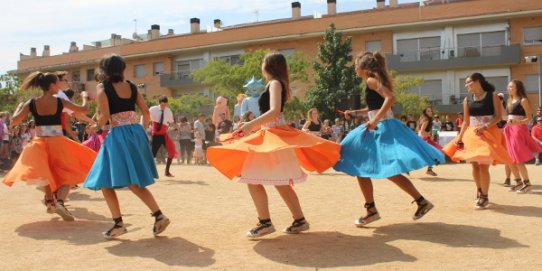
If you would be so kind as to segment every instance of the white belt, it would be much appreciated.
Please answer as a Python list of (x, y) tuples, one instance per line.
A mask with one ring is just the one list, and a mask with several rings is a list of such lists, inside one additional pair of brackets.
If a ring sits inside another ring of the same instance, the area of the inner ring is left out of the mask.
[(138, 124), (139, 122), (137, 115), (135, 111), (124, 111), (126, 112), (122, 112), (116, 113), (111, 115), (111, 127), (123, 126), (124, 125)]
[[(379, 109), (375, 109), (377, 110), (372, 110), (368, 112), (368, 116), (370, 120), (374, 119), (376, 116), (376, 114), (381, 110)], [(384, 116), (383, 116), (381, 120), (389, 119), (393, 119), (394, 117), (393, 112), (390, 110), (388, 110)]]
[(469, 121), (471, 126), (482, 126), (489, 123), (493, 120), (494, 116), (492, 115), (485, 115), (483, 116), (470, 116)]
[(262, 129), (268, 128), (272, 128), (280, 126), (286, 125), (286, 123), (283, 117), (282, 112), (277, 118), (273, 120), (262, 125), (261, 126)]
[(43, 137), (63, 136), (63, 130), (61, 125), (45, 125), (43, 126), (36, 126), (36, 136)]
[(508, 115), (508, 120), (521, 120), (525, 119), (526, 116), (516, 115)]

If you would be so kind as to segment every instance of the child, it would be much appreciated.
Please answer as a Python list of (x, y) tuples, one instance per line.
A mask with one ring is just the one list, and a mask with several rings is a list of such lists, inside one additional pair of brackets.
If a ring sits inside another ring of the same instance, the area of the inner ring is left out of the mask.
[(21, 181), (41, 187), (45, 193), (44, 200), (48, 213), (57, 213), (66, 221), (73, 221), (74, 218), (65, 207), (62, 198), (58, 198), (55, 203), (52, 195), (61, 187), (66, 187), (83, 182), (96, 156), (95, 152), (63, 136), (61, 122), (61, 114), (64, 107), (73, 111), (83, 113), (88, 112), (87, 93), (82, 91), (83, 104), (80, 106), (53, 96), (59, 89), (58, 83), (59, 79), (54, 73), (33, 72), (23, 82), (22, 89), (26, 90), (33, 87), (42, 88), (43, 94), (24, 103), (19, 104), (12, 118), (10, 125), (14, 126), (26, 119), (30, 112), (34, 117), (36, 128), (36, 136), (24, 149), (11, 171), (4, 177), (3, 182), (10, 187), (15, 181)]
[[(112, 215), (114, 223), (113, 227), (102, 234), (107, 239), (111, 239), (128, 232), (122, 218), (117, 195), (114, 189), (127, 187), (143, 201), (151, 211), (155, 221), (152, 231), (155, 236), (164, 231), (170, 223), (169, 219), (162, 213), (153, 196), (146, 186), (151, 185), (158, 176), (147, 136), (143, 127), (149, 126), (150, 113), (141, 94), (137, 91), (137, 87), (133, 83), (124, 81), (124, 72), (126, 65), (124, 61), (120, 56), (114, 54), (104, 57), (100, 62), (100, 68), (105, 76), (103, 82), (97, 85), (97, 97), (98, 105), (101, 114), (98, 118), (98, 125), (104, 125), (109, 121), (112, 127), (100, 149), (97, 157), (82, 187), (97, 190), (101, 189)], [(143, 126), (139, 122), (135, 110), (136, 103), (143, 114)]]
[(367, 214), (354, 222), (356, 226), (361, 227), (381, 218), (375, 205), (371, 178), (386, 178), (393, 182), (412, 197), (418, 206), (412, 218), (416, 220), (421, 218), (433, 208), (433, 204), (424, 198), (408, 178), (400, 174), (445, 161), (443, 153), (429, 145), (398, 120), (394, 118), (391, 107), (395, 101), (391, 79), (387, 72), (384, 57), (379, 53), (366, 52), (358, 56), (355, 61), (355, 69), (357, 74), (367, 82), (365, 97), (368, 108), (357, 110), (348, 110), (344, 113), (346, 118), (360, 114), (368, 113), (369, 121), (350, 132), (341, 143), (341, 158), (334, 168), (356, 177), (366, 202), (364, 206), (367, 210)]
[[(422, 113), (418, 121), (418, 135), (426, 142), (437, 149), (442, 150), (442, 147), (436, 142), (438, 141), (437, 134), (432, 133), (432, 127), (434, 127), (433, 112), (431, 107), (427, 107), (422, 110)], [(427, 169), (426, 174), (433, 176), (438, 176), (433, 170), (433, 166), (429, 166)]]
[(98, 131), (98, 126), (96, 125), (88, 125), (85, 132), (88, 134), (88, 139), (83, 142), (82, 144), (87, 147), (97, 152), (98, 152), (101, 146), (102, 142), (102, 141), (97, 133)]
[(301, 168), (312, 171), (323, 172), (334, 164), (339, 157), (340, 146), (336, 143), (313, 136), (290, 127), (285, 122), (282, 114), (285, 104), (291, 96), (286, 58), (281, 53), (271, 53), (265, 56), (262, 66), (262, 73), (268, 82), (265, 92), (259, 97), (260, 116), (251, 121), (241, 123), (233, 136), (244, 136), (232, 143), (217, 147), (210, 147), (207, 151), (207, 160), (227, 177), (231, 179), (240, 176), (239, 183), (246, 183), (257, 211), (259, 223), (245, 234), (250, 238), (257, 238), (272, 233), (275, 229), (271, 221), (267, 195), (264, 185), (272, 185), (276, 188), (288, 207), (294, 219), (293, 223), (282, 231), (289, 234), (295, 234), (309, 229), (309, 224), (305, 219), (296, 193), (293, 188), (293, 184), (305, 181), (307, 175)]
[(195, 145), (194, 146), (194, 152), (193, 157), (194, 155), (195, 163), (196, 165), (200, 165), (203, 164), (203, 158), (204, 154), (203, 149), (203, 138), (200, 132), (196, 130), (194, 133), (195, 138), (194, 141)]

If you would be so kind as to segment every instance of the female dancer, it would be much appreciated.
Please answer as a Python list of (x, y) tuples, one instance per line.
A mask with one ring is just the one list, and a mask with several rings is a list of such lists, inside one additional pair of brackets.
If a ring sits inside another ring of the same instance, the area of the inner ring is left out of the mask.
[[(431, 107), (424, 108), (420, 117), (418, 121), (418, 134), (423, 140), (437, 149), (442, 150), (442, 147), (437, 143), (431, 139), (432, 135), (433, 119), (433, 112)], [(426, 174), (433, 176), (438, 176), (432, 169), (434, 168), (430, 165), (427, 169)]]
[(164, 231), (171, 221), (162, 213), (153, 196), (146, 186), (151, 185), (158, 176), (148, 139), (142, 125), (140, 125), (135, 110), (136, 103), (143, 114), (144, 128), (149, 126), (149, 111), (141, 95), (133, 83), (124, 81), (124, 72), (126, 65), (124, 61), (120, 56), (114, 54), (101, 59), (100, 68), (106, 77), (97, 87), (97, 100), (101, 115), (98, 119), (98, 125), (104, 125), (108, 120), (112, 127), (98, 153), (97, 158), (82, 186), (96, 191), (101, 189), (113, 217), (114, 226), (103, 234), (106, 239), (114, 238), (127, 232), (121, 214), (120, 207), (116, 193), (114, 189), (118, 188), (127, 187), (143, 201), (151, 211), (155, 221), (152, 234), (156, 235)]
[(45, 194), (44, 201), (48, 213), (57, 213), (66, 221), (73, 221), (75, 217), (65, 208), (62, 196), (54, 201), (53, 194), (61, 187), (67, 187), (83, 182), (96, 156), (94, 151), (63, 136), (61, 121), (61, 115), (64, 107), (75, 112), (84, 113), (88, 112), (87, 92), (82, 92), (83, 104), (80, 106), (53, 96), (59, 91), (59, 79), (54, 73), (33, 72), (23, 82), (22, 89), (26, 90), (33, 87), (38, 87), (43, 90), (43, 94), (24, 103), (19, 104), (11, 120), (10, 126), (14, 126), (26, 119), (29, 113), (33, 115), (36, 127), (36, 135), (24, 149), (11, 171), (4, 177), (3, 182), (10, 187), (16, 181), (21, 181), (42, 187)]
[(345, 112), (345, 117), (349, 119), (351, 115), (368, 114), (369, 121), (348, 133), (341, 143), (341, 158), (334, 168), (356, 177), (366, 202), (364, 206), (367, 210), (367, 214), (354, 222), (356, 226), (361, 227), (379, 219), (380, 217), (375, 205), (371, 178), (387, 178), (397, 185), (414, 199), (418, 206), (413, 216), (414, 221), (421, 218), (433, 208), (433, 204), (424, 198), (418, 191), (409, 179), (400, 174), (444, 161), (444, 154), (426, 143), (398, 120), (394, 118), (391, 107), (395, 101), (391, 79), (386, 70), (385, 58), (379, 53), (366, 52), (356, 57), (355, 64), (357, 74), (367, 82), (365, 98), (368, 108), (357, 110), (349, 110)]
[(321, 137), (322, 127), (322, 125), (319, 119), (319, 113), (317, 109), (316, 108), (312, 108), (308, 110), (307, 115), (307, 120), (303, 126), (301, 131), (307, 132), (313, 135)]
[(464, 120), (459, 135), (446, 146), (442, 150), (454, 161), (464, 160), (472, 164), (473, 176), (477, 189), (477, 198), (475, 206), (476, 209), (486, 209), (489, 203), (488, 194), (490, 182), (489, 165), (498, 163), (511, 164), (512, 161), (505, 147), (506, 143), (502, 133), (496, 125), (501, 119), (501, 114), (502, 106), (498, 96), (494, 93), (495, 87), (487, 81), (481, 73), (474, 73), (466, 78), (466, 87), (468, 92), (473, 94), (466, 97), (463, 103)]
[[(509, 97), (507, 102), (508, 122), (504, 129), (504, 133), (508, 152), (514, 163), (509, 165), (510, 169), (516, 180), (516, 185), (509, 190), (521, 193), (525, 193), (529, 191), (531, 187), (527, 170), (525, 163), (533, 158), (532, 154), (542, 152), (542, 148), (531, 137), (527, 124), (532, 121), (532, 112), (529, 100), (527, 96), (523, 82), (518, 80), (512, 80), (508, 85), (508, 89)], [(523, 179), (523, 183), (519, 178), (520, 174)]]
[(265, 92), (259, 97), (259, 105), (262, 115), (251, 121), (241, 123), (234, 135), (245, 135), (231, 144), (215, 147), (210, 147), (207, 151), (207, 160), (227, 177), (231, 179), (240, 175), (240, 182), (248, 184), (248, 188), (257, 210), (259, 222), (256, 227), (247, 232), (247, 238), (257, 238), (275, 231), (270, 216), (267, 193), (263, 185), (274, 185), (291, 212), (294, 219), (292, 225), (284, 229), (285, 233), (293, 234), (308, 230), (310, 225), (305, 219), (297, 196), (292, 184), (304, 181), (307, 175), (301, 168), (311, 171), (323, 172), (334, 164), (338, 160), (340, 145), (292, 128), (285, 123), (282, 114), (284, 105), (291, 95), (286, 58), (281, 53), (270, 53), (264, 58), (261, 71), (268, 82)]

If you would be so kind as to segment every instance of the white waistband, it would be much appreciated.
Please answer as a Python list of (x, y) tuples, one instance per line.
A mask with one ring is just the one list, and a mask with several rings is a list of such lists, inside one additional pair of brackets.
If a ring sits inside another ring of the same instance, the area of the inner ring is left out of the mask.
[(526, 118), (526, 116), (516, 115), (508, 115), (508, 120), (522, 120)]
[[(370, 120), (374, 119), (376, 115), (380, 110), (381, 109), (375, 109), (377, 110), (372, 110), (368, 112), (368, 116)], [(390, 110), (388, 110), (384, 116), (383, 116), (381, 120), (389, 119), (393, 119), (394, 117), (393, 112)]]
[(283, 117), (283, 116), (282, 112), (277, 118), (271, 121), (261, 125), (262, 130), (263, 129), (268, 128), (274, 128), (274, 127), (286, 125), (286, 123)]
[(483, 116), (470, 116), (469, 120), (471, 126), (481, 126), (491, 122), (493, 120), (494, 116), (492, 115), (485, 115)]
[(36, 126), (36, 136), (43, 137), (63, 136), (62, 126), (60, 125), (45, 125), (43, 126)]
[(135, 111), (124, 111), (126, 112), (122, 112), (116, 113), (111, 115), (111, 127), (123, 126), (124, 125), (138, 124), (139, 122), (137, 115)]

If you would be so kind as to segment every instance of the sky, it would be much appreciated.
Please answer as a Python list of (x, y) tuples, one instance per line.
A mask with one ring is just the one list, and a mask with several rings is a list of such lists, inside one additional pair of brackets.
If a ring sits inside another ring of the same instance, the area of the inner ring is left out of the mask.
[[(75, 41), (81, 50), (84, 45), (95, 41), (109, 39), (112, 32), (130, 39), (136, 29), (139, 34), (146, 33), (152, 24), (160, 25), (162, 35), (173, 28), (176, 35), (190, 32), (190, 18), (195, 17), (200, 18), (202, 30), (212, 25), (214, 19), (221, 19), (224, 26), (285, 18), (291, 17), (291, 0), (161, 0), (157, 1), (141, 0), (61, 0), (49, 1), (27, 0), (3, 1), (0, 18), (3, 33), (0, 45), (0, 75), (16, 69), (20, 53), (29, 55), (31, 46), (37, 48), (37, 54), (41, 56), (44, 45), (51, 45), (51, 56), (69, 51), (70, 42)], [(376, 6), (376, 0), (337, 0), (337, 12), (371, 9)], [(301, 16), (312, 15), (316, 12), (327, 14), (327, 0), (298, 0), (301, 4)], [(399, 3), (419, 2), (419, 0), (399, 0)]]

